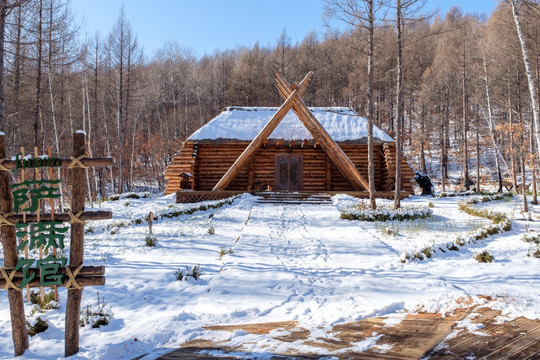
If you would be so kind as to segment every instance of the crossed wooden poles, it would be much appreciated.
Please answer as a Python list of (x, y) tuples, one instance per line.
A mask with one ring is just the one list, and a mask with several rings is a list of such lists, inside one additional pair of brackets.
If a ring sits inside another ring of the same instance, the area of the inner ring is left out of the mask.
[[(83, 267), (84, 247), (84, 220), (112, 219), (112, 213), (108, 211), (84, 212), (86, 182), (85, 168), (96, 166), (111, 166), (113, 161), (109, 158), (87, 158), (85, 154), (85, 133), (77, 132), (73, 134), (73, 156), (69, 159), (61, 159), (58, 167), (71, 169), (72, 187), (72, 197), (70, 213), (53, 214), (40, 214), (40, 220), (48, 220), (71, 221), (71, 237), (69, 263), (69, 267), (61, 268), (59, 273), (69, 275), (64, 277), (63, 286), (68, 288), (65, 325), (65, 356), (73, 355), (79, 351), (79, 320), (83, 286), (105, 285), (104, 267)], [(5, 135), (0, 135), (0, 213), (1, 217), (0, 236), (4, 252), (4, 262), (3, 273), (9, 274), (9, 280), (0, 275), (0, 289), (7, 289), (10, 309), (15, 356), (20, 356), (29, 348), (28, 336), (26, 328), (22, 291), (18, 288), (22, 280), (22, 274), (13, 271), (19, 261), (14, 224), (22, 222), (33, 223), (38, 221), (38, 215), (27, 214), (23, 221), (23, 215), (12, 215), (13, 209), (9, 170), (16, 169), (16, 161), (6, 159), (5, 140)], [(39, 270), (30, 268), (27, 274), (33, 274)], [(35, 281), (28, 284), (32, 287), (39, 286)]]
[(360, 173), (357, 168), (334, 140), (330, 136), (311, 112), (304, 102), (301, 97), (313, 73), (309, 72), (301, 82), (300, 84), (293, 83), (292, 87), (282, 75), (276, 73), (276, 86), (278, 91), (284, 102), (265, 126), (248, 146), (231, 167), (214, 187), (213, 191), (225, 190), (230, 183), (242, 170), (253, 157), (262, 144), (272, 133), (288, 112), (292, 109), (300, 120), (339, 170), (355, 191), (360, 191), (367, 190), (369, 186), (366, 180)]

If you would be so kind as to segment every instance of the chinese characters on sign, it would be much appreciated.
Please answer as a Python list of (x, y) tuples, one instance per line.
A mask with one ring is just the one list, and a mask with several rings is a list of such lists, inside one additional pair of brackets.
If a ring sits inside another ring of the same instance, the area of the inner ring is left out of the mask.
[[(20, 240), (17, 249), (22, 251), (26, 248), (30, 251), (43, 247), (46, 255), (51, 248), (63, 250), (65, 233), (68, 231), (68, 227), (62, 226), (62, 222), (51, 220), (53, 221), (40, 221), (35, 224), (21, 223), (15, 224), (16, 233), (16, 237)], [(15, 213), (23, 212), (23, 213), (39, 211), (39, 201), (43, 199), (55, 199), (60, 197), (59, 188), (54, 186), (60, 183), (61, 179), (56, 180), (41, 180), (35, 181), (27, 180), (20, 183), (10, 185), (12, 191)], [(20, 258), (15, 268), (15, 272), (21, 270), (23, 275), (23, 280), (19, 287), (22, 289), (37, 277), (35, 272), (28, 271), (35, 263), (39, 271), (39, 276), (40, 286), (47, 286), (62, 285), (63, 275), (59, 270), (66, 266), (67, 260), (65, 257), (56, 257), (50, 254), (43, 259), (30, 259)]]

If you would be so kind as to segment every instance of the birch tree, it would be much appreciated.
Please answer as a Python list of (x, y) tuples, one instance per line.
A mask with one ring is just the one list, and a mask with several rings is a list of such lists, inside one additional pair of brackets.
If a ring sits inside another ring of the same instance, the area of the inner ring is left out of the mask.
[(534, 129), (536, 137), (537, 149), (540, 149), (540, 117), (537, 90), (531, 68), (525, 37), (522, 30), (520, 18), (520, 10), (522, 5), (526, 1), (514, 0), (508, 0), (510, 3), (518, 37), (521, 47), (523, 60), (528, 81), (528, 85), (530, 96), (532, 111), (533, 113)]

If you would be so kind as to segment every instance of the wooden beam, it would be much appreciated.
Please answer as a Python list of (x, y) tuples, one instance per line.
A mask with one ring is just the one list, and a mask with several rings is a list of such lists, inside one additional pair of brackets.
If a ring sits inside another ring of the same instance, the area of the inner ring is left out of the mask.
[[(369, 186), (367, 181), (360, 173), (356, 167), (335, 141), (329, 135), (307, 107), (301, 98), (296, 97), (293, 102), (292, 107), (294, 112), (310, 132), (314, 138), (321, 146), (328, 156), (340, 171), (345, 178), (356, 191), (367, 190)], [(292, 91), (291, 87), (281, 75), (277, 74), (278, 84), (278, 90), (283, 98), (287, 98)]]
[(244, 151), (215, 186), (212, 191), (225, 190), (230, 183), (243, 169), (248, 162), (263, 143), (271, 134), (291, 108), (291, 104), (296, 97), (298, 93), (302, 93), (306, 87), (313, 73), (309, 72), (296, 89), (292, 90), (281, 106), (266, 125)]
[[(78, 284), (83, 287), (92, 286), (104, 286), (106, 281), (104, 276), (76, 276), (75, 278)], [(39, 277), (29, 282), (28, 287), (33, 288), (40, 287), (40, 282)], [(23, 280), (22, 278), (14, 278), (12, 281), (15, 286), (20, 286)], [(7, 281), (2, 277), (0, 280), (0, 287), (5, 287)], [(63, 285), (60, 286), (65, 286), (69, 280), (69, 279), (66, 275), (63, 279)]]
[[(81, 164), (87, 167), (92, 167), (109, 166), (113, 165), (112, 158), (84, 158), (80, 160)], [(14, 160), (4, 160), (1, 164), (9, 170), (13, 170), (17, 169), (17, 162)], [(72, 164), (73, 160), (69, 159), (60, 159), (60, 163), (59, 166), (53, 166), (56, 168), (68, 168)], [(32, 169), (30, 166), (24, 169)], [(48, 166), (43, 167), (41, 168), (45, 168)]]
[[(94, 220), (112, 219), (112, 211), (101, 211), (86, 211), (82, 213), (78, 218), (83, 221)], [(64, 222), (72, 220), (68, 213), (54, 213), (54, 220)], [(24, 222), (22, 214), (16, 214), (5, 218), (9, 221), (13, 223), (20, 223)], [(38, 218), (37, 214), (26, 214), (26, 223), (34, 223), (38, 222)], [(49, 213), (50, 214), (40, 214), (40, 221), (49, 221), (53, 220), (53, 216)]]
[[(105, 266), (83, 266), (76, 277), (83, 276), (103, 276), (105, 273)], [(26, 277), (31, 277), (34, 273), (39, 279), (40, 274), (38, 268), (28, 268)], [(64, 282), (68, 282), (69, 278), (67, 278), (67, 272), (65, 268), (59, 268), (58, 272), (66, 277)], [(17, 271), (14, 275), (13, 279), (21, 279), (24, 277), (22, 271)], [(4, 279), (4, 278), (0, 273), (0, 279)]]

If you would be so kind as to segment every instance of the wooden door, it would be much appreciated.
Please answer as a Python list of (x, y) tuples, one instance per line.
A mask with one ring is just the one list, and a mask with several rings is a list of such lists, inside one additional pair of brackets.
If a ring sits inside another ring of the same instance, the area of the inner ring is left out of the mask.
[(303, 189), (303, 155), (297, 154), (275, 154), (275, 190), (299, 191)]

